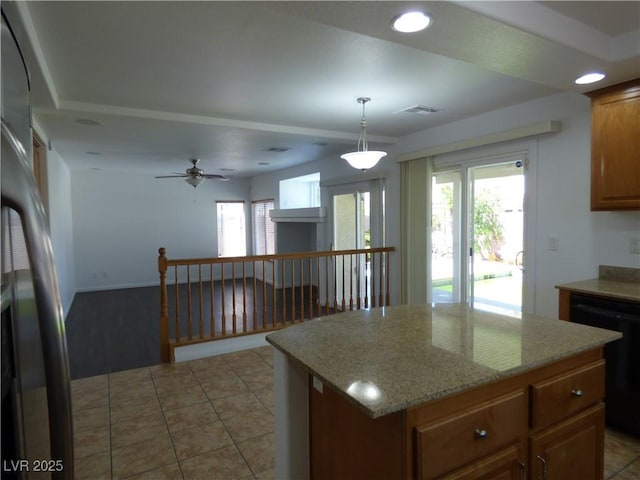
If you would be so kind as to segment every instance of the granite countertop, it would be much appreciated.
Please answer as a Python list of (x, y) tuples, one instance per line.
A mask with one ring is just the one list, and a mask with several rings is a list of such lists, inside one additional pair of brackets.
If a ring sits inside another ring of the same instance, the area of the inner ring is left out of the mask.
[(597, 278), (558, 285), (558, 288), (578, 293), (582, 293), (608, 297), (623, 300), (640, 302), (640, 283), (618, 280)]
[(566, 322), (527, 315), (520, 319), (474, 310), (459, 304), (443, 304), (434, 306), (395, 306), (341, 313), (291, 326), (267, 336), (267, 341), (320, 380), (332, 386), (352, 401), (371, 417), (375, 418), (541, 366), (600, 346), (621, 337), (621, 333)]

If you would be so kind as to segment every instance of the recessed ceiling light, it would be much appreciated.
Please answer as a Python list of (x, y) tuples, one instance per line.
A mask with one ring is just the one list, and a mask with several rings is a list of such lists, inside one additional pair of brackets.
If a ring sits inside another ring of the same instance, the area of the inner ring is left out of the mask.
[(423, 12), (415, 11), (402, 14), (392, 20), (392, 29), (399, 32), (406, 33), (414, 33), (425, 29), (430, 25), (431, 21), (430, 16)]
[(101, 156), (102, 154), (101, 152), (93, 151), (88, 151), (84, 153), (88, 154), (86, 155)]
[(583, 75), (575, 80), (576, 85), (577, 84), (588, 84), (597, 82), (605, 78), (605, 74), (597, 72), (593, 72)]
[(101, 125), (101, 123), (97, 121), (90, 119), (82, 118), (80, 118), (75, 120), (75, 122), (82, 125), (93, 126), (97, 126)]
[(232, 172), (236, 170), (233, 168), (219, 168), (219, 171)]
[(271, 164), (268, 162), (259, 162), (258, 165), (263, 166), (267, 166)]

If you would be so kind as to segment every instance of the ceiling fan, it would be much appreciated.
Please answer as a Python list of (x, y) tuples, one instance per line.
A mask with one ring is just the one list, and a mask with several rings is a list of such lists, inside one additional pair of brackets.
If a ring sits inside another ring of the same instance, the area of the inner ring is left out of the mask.
[(185, 178), (185, 181), (191, 185), (195, 188), (205, 180), (205, 179), (212, 178), (218, 179), (222, 181), (227, 181), (230, 179), (224, 175), (214, 174), (205, 174), (203, 170), (197, 167), (200, 160), (198, 159), (189, 159), (193, 166), (187, 169), (185, 174), (176, 173), (173, 175), (157, 176), (154, 178)]

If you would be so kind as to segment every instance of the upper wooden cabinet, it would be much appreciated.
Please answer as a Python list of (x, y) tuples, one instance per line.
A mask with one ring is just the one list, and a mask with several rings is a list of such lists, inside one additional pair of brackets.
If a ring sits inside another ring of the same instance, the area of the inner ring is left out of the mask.
[(632, 81), (594, 91), (587, 94), (592, 100), (591, 131), (592, 168), (591, 173), (591, 210), (640, 210), (640, 78)]

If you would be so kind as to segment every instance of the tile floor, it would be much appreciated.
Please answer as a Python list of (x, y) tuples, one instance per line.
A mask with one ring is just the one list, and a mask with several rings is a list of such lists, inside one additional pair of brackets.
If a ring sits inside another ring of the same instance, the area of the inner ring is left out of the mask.
[[(76, 380), (72, 382), (76, 463), (75, 470), (77, 480), (123, 479), (156, 480), (274, 479), (274, 430), (271, 346), (171, 365), (165, 364)], [(608, 429), (605, 440), (605, 479), (640, 480), (640, 440)]]

